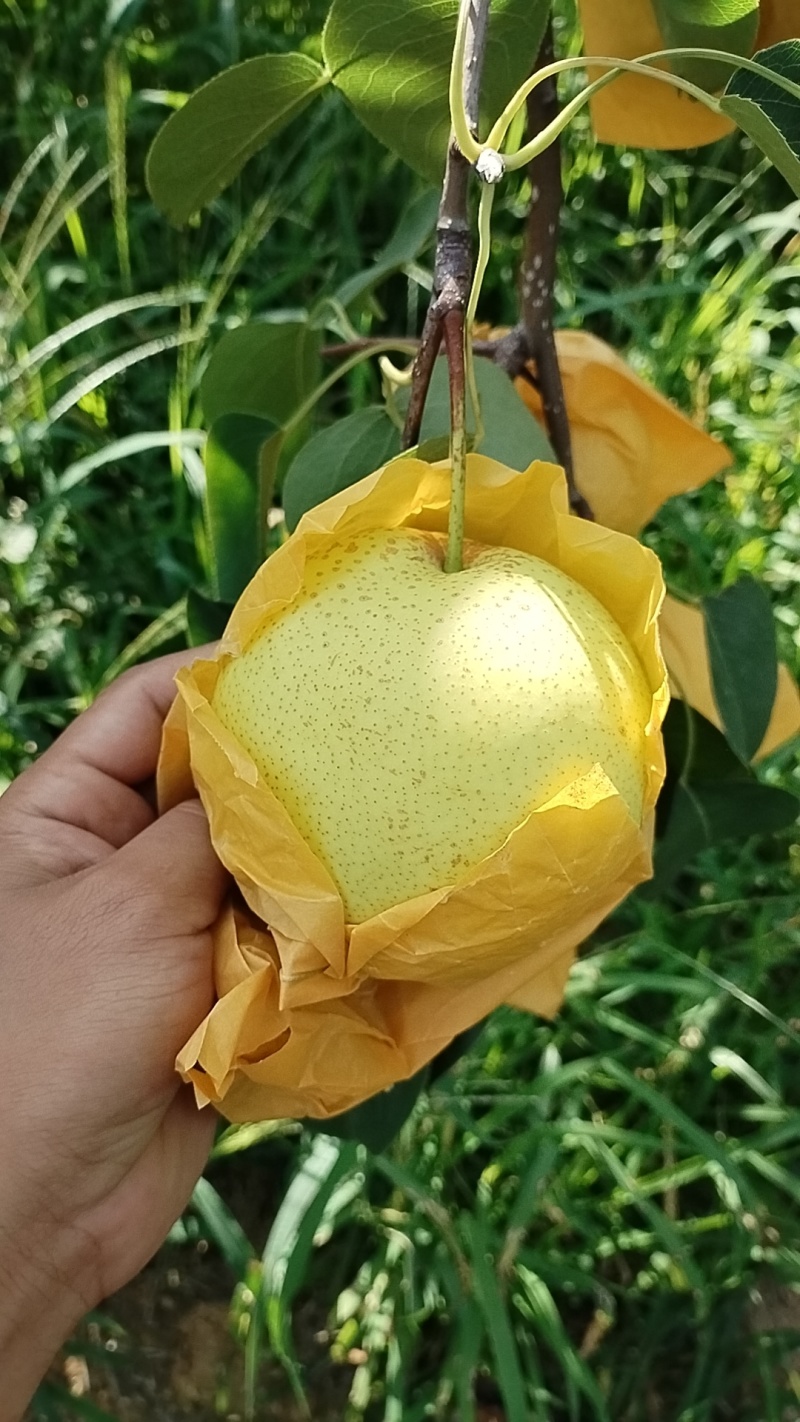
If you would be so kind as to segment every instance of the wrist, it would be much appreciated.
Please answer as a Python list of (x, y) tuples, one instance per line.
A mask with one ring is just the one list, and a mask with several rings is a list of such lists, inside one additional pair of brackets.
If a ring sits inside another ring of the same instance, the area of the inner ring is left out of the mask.
[(85, 1283), (86, 1259), (79, 1240), (31, 1215), (11, 1210), (0, 1180), (0, 1353), (3, 1386), (0, 1392), (0, 1422), (18, 1422), (61, 1345), (65, 1342), (85, 1312), (96, 1302)]

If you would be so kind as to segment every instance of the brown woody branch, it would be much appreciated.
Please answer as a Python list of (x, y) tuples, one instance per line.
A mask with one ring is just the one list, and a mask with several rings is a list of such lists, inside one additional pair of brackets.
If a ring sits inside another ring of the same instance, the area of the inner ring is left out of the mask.
[[(446, 317), (452, 341), (454, 323), (460, 318), (461, 340), (471, 286), (473, 266), (468, 204), (470, 165), (451, 135), (436, 230), (436, 248), (432, 293), (412, 374), (411, 395), (402, 439), (403, 448), (408, 449), (418, 443), (423, 414), (435, 362), (441, 347)], [(480, 89), (485, 55), (491, 0), (471, 0), (464, 66), (464, 100), (468, 122), (473, 132), (477, 131)], [(457, 372), (451, 371), (451, 380), (459, 378)]]
[[(500, 345), (496, 358), (510, 374), (532, 379), (528, 362), (536, 369), (534, 382), (541, 398), (546, 426), (555, 453), (567, 476), (572, 511), (590, 519), (593, 513), (576, 486), (571, 435), (555, 342), (554, 319), (554, 294), (563, 192), (560, 143), (557, 139), (529, 165), (531, 193), (519, 287), (521, 321)], [(531, 138), (542, 132), (560, 113), (556, 81), (553, 77), (539, 84), (528, 97), (528, 131)], [(548, 27), (537, 62), (537, 69), (554, 62), (552, 22)]]

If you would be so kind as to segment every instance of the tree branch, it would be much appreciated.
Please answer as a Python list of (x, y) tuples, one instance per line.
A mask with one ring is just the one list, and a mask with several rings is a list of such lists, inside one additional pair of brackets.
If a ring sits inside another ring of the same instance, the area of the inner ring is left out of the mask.
[[(432, 294), (412, 375), (412, 389), (402, 441), (404, 450), (418, 444), (423, 413), (434, 365), (442, 343), (445, 318), (452, 312), (461, 313), (462, 324), (467, 307), (472, 279), (472, 247), (468, 207), (470, 165), (451, 135), (436, 230), (436, 248)], [(467, 117), (471, 130), (476, 133), (478, 124), (480, 87), (484, 63), (491, 0), (467, 0), (470, 6), (464, 67), (464, 100)]]
[[(563, 191), (560, 141), (554, 142), (529, 165), (531, 196), (520, 275), (521, 323), (499, 347), (497, 359), (510, 374), (519, 375), (528, 361), (534, 362), (547, 430), (557, 458), (567, 476), (571, 509), (585, 518), (592, 518), (592, 511), (575, 484), (573, 451), (562, 378), (556, 350), (554, 326), (554, 293)], [(559, 115), (559, 102), (555, 77), (538, 85), (528, 97), (528, 132), (533, 138)], [(552, 22), (548, 27), (537, 62), (538, 69), (554, 62)]]

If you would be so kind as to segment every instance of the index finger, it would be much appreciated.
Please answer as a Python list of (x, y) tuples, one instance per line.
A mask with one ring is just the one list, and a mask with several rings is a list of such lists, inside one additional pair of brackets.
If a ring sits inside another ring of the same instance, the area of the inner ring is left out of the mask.
[(125, 673), (100, 694), (94, 704), (66, 729), (36, 765), (61, 773), (71, 763), (78, 762), (131, 787), (140, 784), (155, 774), (164, 720), (176, 695), (175, 676), (180, 669), (203, 657), (213, 656), (214, 646), (210, 645), (176, 653), (144, 664)]

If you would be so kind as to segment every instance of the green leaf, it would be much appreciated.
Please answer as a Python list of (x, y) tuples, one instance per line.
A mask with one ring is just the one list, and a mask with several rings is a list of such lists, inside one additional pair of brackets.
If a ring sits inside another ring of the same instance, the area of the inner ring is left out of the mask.
[[(366, 127), (382, 142), (433, 183), (441, 183), (449, 131), (448, 84), (459, 0), (344, 0), (333, 0), (323, 36), (323, 52), (334, 81)], [(492, 10), (482, 91), (483, 110), (493, 120), (531, 70), (541, 43), (550, 10), (550, 0), (495, 0)]]
[(659, 823), (665, 822), (671, 794), (679, 782), (734, 780), (747, 783), (752, 777), (752, 772), (735, 754), (720, 731), (683, 701), (673, 699), (668, 709), (663, 728), (663, 733), (667, 767), (666, 784), (658, 803)]
[(789, 83), (791, 88), (777, 86), (765, 77), (742, 69), (734, 72), (720, 101), (722, 110), (737, 123), (779, 170), (796, 195), (800, 196), (800, 42), (792, 39), (757, 53), (754, 59)]
[(706, 847), (732, 838), (747, 839), (758, 834), (775, 833), (792, 825), (797, 818), (800, 802), (789, 792), (762, 784), (754, 779), (745, 783), (714, 784), (699, 782), (691, 786), (679, 786), (670, 821), (670, 831), (682, 844), (684, 856), (694, 844), (694, 854)]
[(412, 1112), (420, 1094), (427, 1084), (429, 1070), (427, 1066), (414, 1076), (397, 1084), (338, 1116), (328, 1119), (323, 1123), (303, 1122), (307, 1129), (320, 1129), (340, 1139), (362, 1144), (375, 1154), (385, 1151), (391, 1144)]
[(303, 514), (334, 494), (352, 485), (376, 470), (399, 452), (400, 434), (382, 407), (367, 407), (339, 421), (315, 435), (301, 450), (290, 466), (283, 485), (283, 502), (288, 528), (293, 531)]
[(599, 1422), (610, 1422), (608, 1410), (601, 1391), (591, 1371), (570, 1339), (550, 1289), (541, 1277), (520, 1263), (517, 1267), (517, 1277), (531, 1312), (537, 1333), (548, 1345), (564, 1373), (564, 1391), (570, 1418), (577, 1418), (580, 1413), (580, 1393), (585, 1396)]
[(658, 835), (655, 859), (655, 878), (642, 892), (649, 896), (667, 890), (679, 873), (703, 850), (730, 840), (745, 840), (756, 834), (772, 833), (790, 826), (797, 817), (800, 802), (788, 792), (762, 784), (745, 764), (736, 756), (721, 732), (683, 703), (672, 702), (663, 728), (668, 770), (667, 781), (658, 806)]
[[(534, 460), (557, 462), (548, 440), (541, 427), (518, 396), (510, 379), (502, 369), (487, 359), (478, 358), (475, 363), (477, 384), (485, 430), (484, 438), (476, 451), (522, 471)], [(450, 426), (450, 403), (447, 361), (442, 357), (436, 361), (421, 428), (420, 444), (449, 435)], [(475, 421), (470, 402), (467, 417), (468, 433), (474, 437)], [(405, 409), (408, 399), (408, 391), (402, 391), (397, 402)]]
[(338, 1184), (356, 1165), (357, 1147), (353, 1144), (335, 1140), (330, 1135), (320, 1134), (313, 1141), (310, 1152), (291, 1181), (270, 1232), (264, 1252), (260, 1301), (265, 1308), (270, 1340), (274, 1351), (286, 1368), (297, 1394), (303, 1398), (291, 1342), (291, 1303), (305, 1276), (317, 1229), (322, 1220), (326, 1206)]
[(258, 1256), (235, 1216), (231, 1212), (213, 1187), (205, 1178), (201, 1178), (195, 1187), (191, 1203), (213, 1241), (217, 1244), (226, 1261), (237, 1278), (244, 1278), (251, 1261)]
[[(760, 17), (759, 0), (653, 0), (655, 12), (666, 47), (673, 48), (693, 47), (719, 50), (748, 57), (752, 54), (757, 39)], [(703, 59), (681, 59), (673, 62), (674, 71), (712, 93), (722, 89), (730, 77), (730, 66)]]
[(155, 139), (147, 161), (147, 182), (152, 198), (172, 223), (181, 226), (222, 192), (234, 180), (248, 160), (306, 107), (313, 97), (329, 80), (321, 66), (303, 54), (263, 55), (227, 69), (196, 91), (185, 105), (170, 117)]
[(464, 1221), (469, 1237), (471, 1261), (474, 1274), (474, 1295), (483, 1317), (493, 1356), (496, 1380), (500, 1389), (508, 1422), (529, 1422), (531, 1414), (529, 1400), (507, 1304), (500, 1288), (495, 1267), (489, 1256), (489, 1232), (481, 1209), (471, 1217), (466, 1215)]
[(778, 666), (774, 622), (769, 598), (763, 588), (752, 578), (742, 578), (736, 583), (704, 601), (703, 608), (714, 695), (729, 743), (742, 760), (749, 762), (758, 750), (768, 727), (777, 691)]
[(754, 779), (743, 781), (680, 783), (673, 792), (666, 830), (657, 844), (654, 889), (659, 892), (668, 888), (675, 878), (701, 851), (731, 839), (745, 840), (755, 835), (775, 833), (792, 825), (798, 817), (800, 802), (789, 792), (762, 784)]
[(234, 608), (234, 602), (224, 602), (212, 599), (196, 589), (190, 589), (186, 598), (186, 618), (189, 646), (194, 647), (204, 645), (205, 643), (219, 640), (223, 634)]
[(342, 306), (347, 307), (387, 277), (416, 259), (430, 238), (435, 225), (439, 206), (440, 194), (435, 190), (426, 189), (403, 211), (395, 231), (370, 267), (348, 279), (336, 292), (335, 298)]
[(269, 418), (276, 426), (285, 426), (319, 382), (321, 334), (306, 322), (290, 321), (253, 321), (225, 333), (215, 347), (201, 383), (201, 399), (208, 424), (233, 411)]
[(275, 437), (281, 437), (273, 423), (258, 416), (237, 413), (222, 415), (212, 426), (206, 449), (206, 513), (217, 597), (224, 602), (235, 601), (263, 561), (267, 515), (271, 500), (274, 471)]

